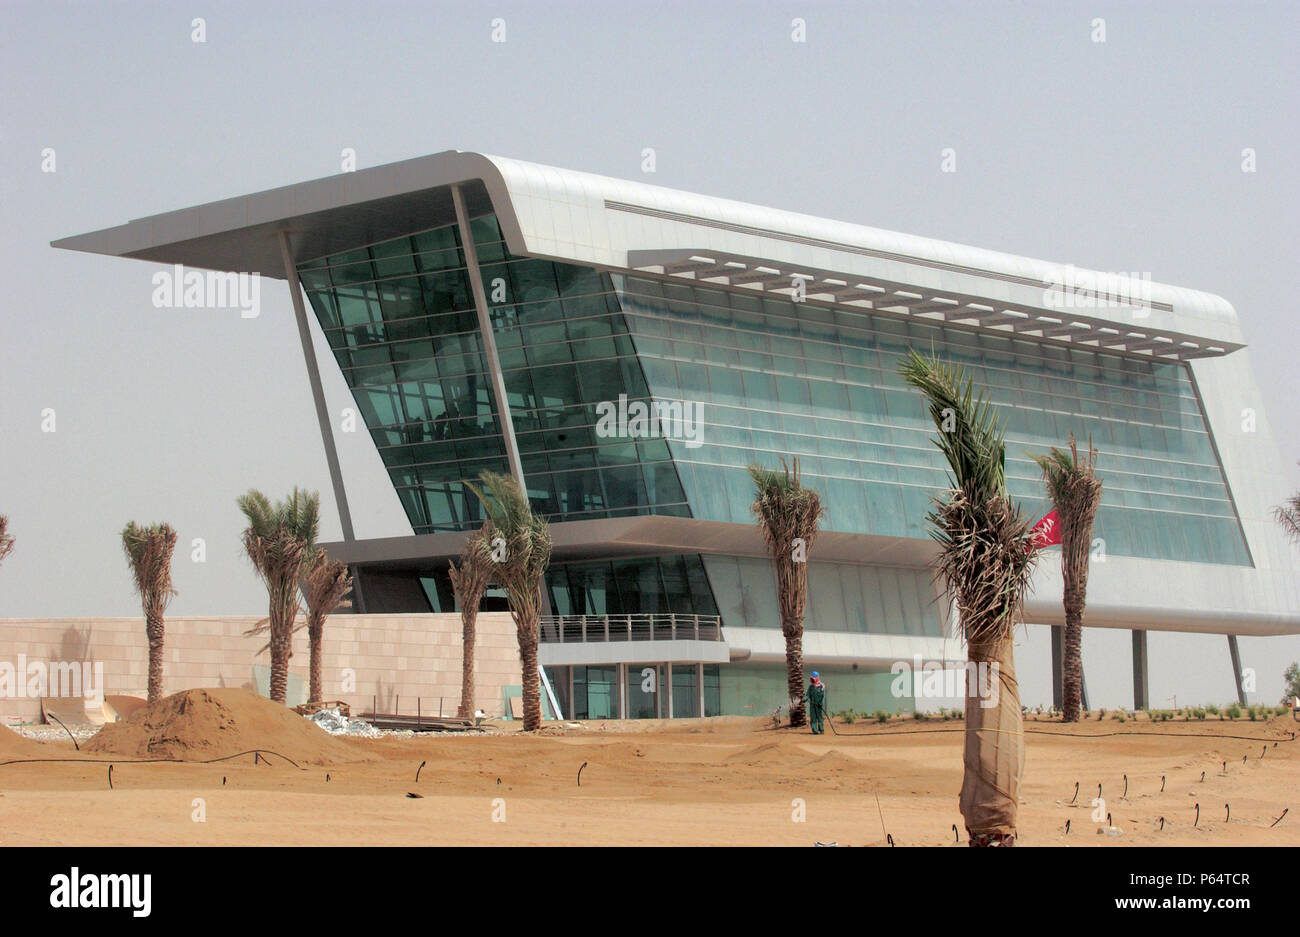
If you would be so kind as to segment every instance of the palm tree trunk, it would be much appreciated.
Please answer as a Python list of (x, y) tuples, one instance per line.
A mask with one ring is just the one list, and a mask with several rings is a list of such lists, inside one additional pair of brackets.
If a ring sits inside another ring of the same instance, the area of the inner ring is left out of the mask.
[(1082, 703), (1082, 679), (1081, 642), (1090, 549), (1091, 516), (1077, 519), (1070, 515), (1062, 528), (1063, 539), (1062, 548), (1063, 602), (1065, 614), (1065, 626), (1062, 668), (1064, 722), (1079, 722)]
[(1076, 603), (1071, 602), (1067, 591), (1065, 604), (1066, 616), (1062, 662), (1063, 678), (1063, 710), (1065, 722), (1079, 722), (1081, 717), (1082, 693), (1081, 639), (1082, 623), (1082, 612)]
[(541, 727), (540, 684), (538, 669), (537, 624), (534, 622), (531, 628), (519, 627), (518, 634), (521, 664), (523, 719), (523, 731), (532, 731)]
[(323, 698), (323, 693), (321, 671), (322, 667), (321, 654), (324, 621), (317, 621), (308, 625), (310, 656), (310, 685), (309, 702), (321, 702)]
[(462, 692), (458, 715), (463, 718), (472, 718), (475, 709), (474, 690), (474, 656), (476, 636), (476, 623), (477, 609), (466, 609), (462, 611), (462, 628), (463, 632), (462, 651)]
[(789, 704), (790, 727), (795, 728), (807, 725), (803, 683), (804, 679), (802, 653), (802, 622), (783, 625), (786, 647), (787, 680)]
[(158, 612), (150, 612), (146, 620), (146, 630), (149, 648), (149, 662), (147, 692), (147, 701), (152, 702), (163, 696), (163, 671), (164, 625), (163, 616)]
[(273, 606), (270, 617), (270, 644), (271, 666), (269, 685), (269, 697), (273, 702), (286, 703), (289, 660), (291, 653), (293, 614), (291, 610), (283, 606), (277, 608)]
[[(968, 647), (969, 662), (989, 668), (980, 677), (980, 693), (974, 693), (968, 688), (965, 709), (964, 777), (959, 804), (972, 845), (1015, 845), (1020, 780), (1024, 764), (1023, 729), (1020, 700), (1014, 666), (1013, 633), (990, 644), (971, 643)], [(971, 667), (966, 675), (969, 682), (977, 678)]]

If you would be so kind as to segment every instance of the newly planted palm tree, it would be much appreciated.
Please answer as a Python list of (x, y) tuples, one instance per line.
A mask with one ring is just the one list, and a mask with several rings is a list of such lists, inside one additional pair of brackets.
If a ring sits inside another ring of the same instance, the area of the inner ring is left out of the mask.
[(8, 517), (5, 515), (0, 515), (0, 563), (12, 551), (14, 543), (14, 538), (8, 534)]
[(309, 702), (319, 702), (323, 700), (321, 657), (324, 625), (327, 618), (338, 606), (353, 585), (346, 564), (329, 558), (324, 550), (318, 549), (313, 560), (303, 573), (301, 584), (301, 591), (307, 607), (307, 627), (309, 639)]
[(929, 413), (940, 433), (935, 442), (950, 466), (950, 488), (942, 498), (935, 499), (928, 517), (939, 552), (934, 562), (936, 572), (956, 610), (969, 655), (968, 679), (982, 671), (988, 675), (988, 684), (967, 695), (965, 712), (964, 778), (959, 802), (972, 845), (1014, 845), (1019, 788), (1024, 758), (1021, 710), (1014, 667), (1013, 630), (1018, 620), (1034, 562), (1029, 524), (1007, 494), (1005, 479), (1005, 447), (1001, 422), (982, 392), (977, 396), (962, 370), (910, 350), (900, 369), (901, 376), (927, 397)]
[(1052, 447), (1047, 455), (1032, 456), (1042, 471), (1045, 485), (1058, 517), (1062, 549), (1063, 594), (1065, 629), (1062, 662), (1062, 686), (1064, 717), (1065, 722), (1080, 721), (1082, 701), (1081, 637), (1088, 578), (1093, 526), (1102, 493), (1102, 484), (1095, 474), (1096, 452), (1090, 440), (1087, 457), (1080, 460), (1076, 438), (1070, 433), (1068, 451)]
[(162, 697), (163, 681), (164, 613), (172, 597), (177, 594), (173, 587), (171, 573), (171, 560), (177, 540), (177, 533), (165, 523), (146, 526), (130, 522), (123, 530), (121, 536), (125, 554), (132, 573), (135, 588), (141, 597), (149, 649), (149, 663), (147, 685), (147, 697), (150, 702)]
[(525, 731), (536, 730), (541, 724), (540, 684), (538, 666), (539, 624), (543, 598), (542, 587), (544, 574), (550, 559), (552, 544), (547, 522), (533, 512), (526, 493), (511, 476), (483, 471), (480, 475), (482, 490), (466, 483), (482, 503), (495, 532), (494, 538), (500, 548), (493, 553), (494, 568), (492, 579), (505, 589), (516, 627), (522, 671), (522, 699)]
[(803, 626), (807, 595), (807, 558), (824, 512), (819, 493), (803, 486), (800, 477), (798, 459), (788, 466), (783, 459), (780, 471), (751, 464), (748, 469), (757, 490), (752, 507), (773, 561), (781, 626), (785, 640), (790, 720), (792, 728), (806, 725), (804, 701), (802, 646)]
[(251, 490), (238, 498), (238, 505), (249, 523), (242, 536), (244, 547), (255, 569), (268, 590), (271, 667), (270, 682), (270, 700), (282, 703), (286, 702), (289, 659), (291, 655), (294, 624), (299, 609), (297, 593), (304, 566), (315, 558), (319, 516), (319, 497), (317, 493), (301, 491), (296, 487), (287, 499), (273, 505), (262, 492)]
[(457, 714), (463, 718), (472, 717), (475, 711), (474, 686), (474, 657), (477, 613), (484, 593), (492, 580), (493, 562), (492, 540), (495, 534), (490, 520), (485, 522), (481, 529), (471, 534), (462, 551), (459, 566), (454, 562), (450, 563), (449, 574), (456, 601), (460, 608), (463, 634), (462, 651), (462, 695)]

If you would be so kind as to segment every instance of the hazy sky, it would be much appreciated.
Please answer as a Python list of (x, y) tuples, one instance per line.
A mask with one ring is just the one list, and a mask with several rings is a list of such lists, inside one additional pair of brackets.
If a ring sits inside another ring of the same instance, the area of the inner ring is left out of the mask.
[[(288, 296), (282, 283), (267, 281), (260, 316), (152, 308), (152, 264), (51, 250), (49, 241), (155, 213), (340, 172), (342, 150), (355, 149), (360, 168), (449, 149), (475, 150), (612, 175), (1104, 270), (1149, 272), (1152, 279), (1219, 293), (1236, 305), (1286, 461), (1300, 457), (1292, 296), (1297, 257), (1300, 4), (1170, 3), (517, 3), (24, 3), (0, 2), (0, 268), (6, 288), (0, 315), (0, 506), (19, 542), (0, 572), (0, 618), (139, 615), (117, 536), (126, 520), (167, 520), (180, 531), (173, 614), (264, 612), (266, 596), (241, 553), (236, 495), (253, 486), (278, 495), (297, 483), (322, 490), (325, 539), (341, 536)], [(1152, 701), (1227, 700), (1233, 693), (1225, 638), (1152, 635)], [(359, 537), (410, 532), (368, 435), (341, 436), (341, 456)], [(1131, 703), (1129, 632), (1095, 629), (1085, 639), (1085, 667), (1094, 705)], [(1283, 664), (1300, 657), (1300, 637), (1243, 640), (1244, 663), (1258, 669), (1262, 697), (1276, 699)], [(1019, 653), (1026, 700), (1048, 698), (1046, 629), (1032, 628)], [(351, 400), (336, 367), (324, 357), (325, 388), (334, 410)], [(956, 149), (957, 173), (940, 173), (941, 150)], [(657, 173), (641, 173), (643, 148), (656, 149)], [(189, 560), (192, 539), (207, 541), (206, 563)], [(806, 20), (806, 43), (790, 41), (794, 18)], [(505, 20), (506, 42), (491, 42), (492, 19)], [(1255, 150), (1257, 172), (1242, 172), (1244, 149)], [(56, 432), (41, 432), (43, 410), (54, 409)], [(206, 42), (193, 42), (194, 18), (205, 19)], [(56, 172), (41, 171), (46, 148), (53, 148)], [(1100, 17), (1106, 41), (1092, 41)]]

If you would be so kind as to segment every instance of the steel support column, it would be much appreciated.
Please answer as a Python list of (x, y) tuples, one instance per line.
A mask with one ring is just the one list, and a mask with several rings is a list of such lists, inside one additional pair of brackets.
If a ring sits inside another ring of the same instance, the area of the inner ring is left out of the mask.
[(339, 512), (344, 541), (351, 541), (355, 539), (350, 512), (334, 439), (332, 427), (323, 392), (323, 388), (304, 302), (302, 288), (290, 250), (287, 231), (278, 232), (284, 270), (288, 283), (317, 415), (332, 485)]
[(1143, 630), (1134, 629), (1132, 633), (1132, 648), (1134, 703), (1135, 710), (1149, 709), (1148, 656), (1147, 633)]
[(1248, 705), (1246, 694), (1243, 687), (1241, 663), (1236, 635), (1229, 634), (1227, 638), (1228, 642), (1237, 696), (1239, 704), (1244, 707)]
[(511, 473), (522, 489), (527, 491), (502, 372), (490, 317), (488, 304), (474, 245), (473, 236), (460, 185), (452, 185), (451, 189), (462, 247), (464, 252), (468, 276), (476, 310), (485, 361), (503, 435), (507, 458)]

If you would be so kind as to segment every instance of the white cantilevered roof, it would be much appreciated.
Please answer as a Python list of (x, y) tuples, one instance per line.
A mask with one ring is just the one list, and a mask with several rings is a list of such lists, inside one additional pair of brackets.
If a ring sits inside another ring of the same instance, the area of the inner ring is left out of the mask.
[[(283, 278), (277, 233), (288, 230), (295, 259), (304, 260), (448, 223), (451, 210), (447, 186), (457, 183), (482, 183), (480, 210), (495, 210), (510, 251), (616, 270), (638, 270), (664, 276), (694, 278), (723, 286), (782, 292), (796, 278), (809, 280), (812, 301), (952, 321), (1039, 339), (1162, 357), (1189, 358), (1226, 354), (1243, 346), (1232, 306), (1213, 294), (1083, 270), (1055, 263), (718, 198), (494, 156), (450, 151), (143, 218), (118, 227), (54, 241), (56, 247), (211, 269), (245, 271)], [(1122, 302), (1079, 302), (1069, 286), (1096, 282), (1123, 294)]]

